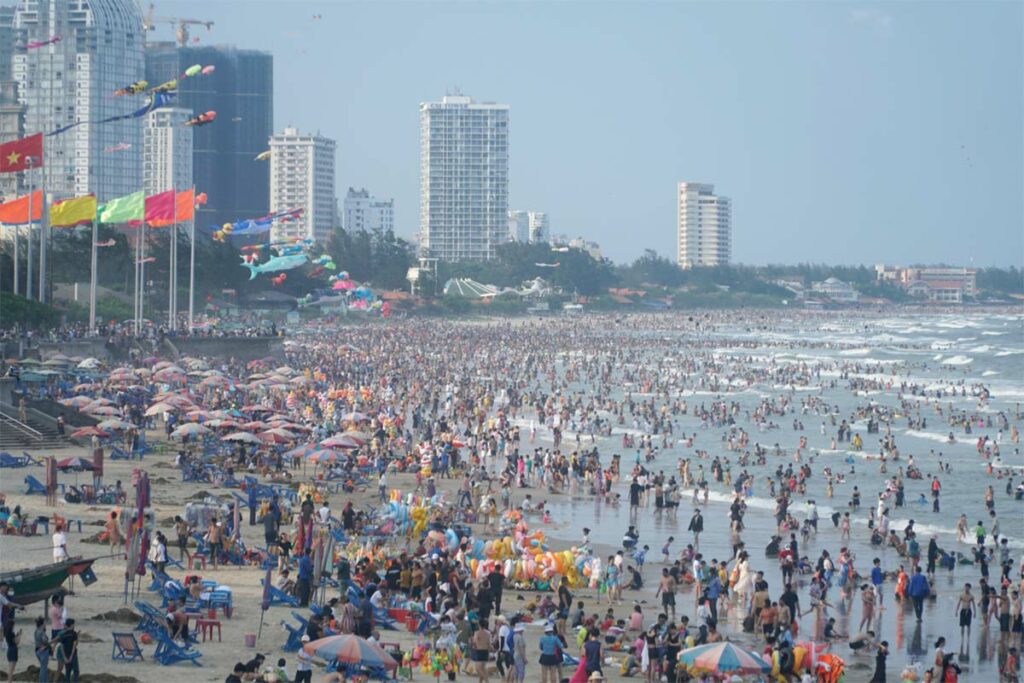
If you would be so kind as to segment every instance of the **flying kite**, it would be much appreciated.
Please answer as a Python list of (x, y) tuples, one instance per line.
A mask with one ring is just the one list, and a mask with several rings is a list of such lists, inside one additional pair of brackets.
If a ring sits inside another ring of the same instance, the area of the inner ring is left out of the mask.
[(80, 120), (58, 128), (45, 135), (48, 137), (59, 135), (84, 124), (97, 125), (135, 118), (140, 118), (155, 109), (170, 105), (177, 94), (169, 92), (155, 92), (150, 98), (148, 103), (136, 110), (132, 112), (125, 114), (113, 116), (96, 121)]
[(155, 87), (150, 90), (151, 93), (165, 93), (177, 90), (178, 83), (177, 79), (172, 79)]
[(279, 286), (284, 283), (287, 279), (287, 273), (282, 273), (272, 278), (271, 277), (271, 281), (274, 286)]
[(139, 80), (129, 85), (114, 91), (114, 96), (132, 96), (143, 93), (149, 85), (148, 81), (144, 80)]
[(557, 252), (566, 253), (570, 251), (569, 247), (552, 247), (551, 250), (553, 252)]
[(104, 153), (112, 153), (126, 150), (131, 148), (132, 146), (130, 143), (122, 142), (116, 145), (104, 148)]
[(271, 150), (267, 150), (260, 153), (256, 156), (254, 160), (261, 161), (269, 160), (271, 157)]
[(147, 257), (136, 261), (136, 264), (140, 264), (151, 263), (156, 262), (157, 258), (150, 256), (152, 257)]
[(183, 124), (186, 126), (202, 126), (213, 122), (216, 118), (217, 112), (211, 110), (193, 117), (188, 120)]
[(55, 35), (44, 41), (35, 41), (27, 43), (25, 46), (26, 49), (34, 49), (57, 43), (61, 41), (61, 35)]
[(203, 66), (199, 64), (195, 64), (187, 68), (178, 78), (179, 80), (183, 80), (189, 77), (192, 77), (201, 74)]
[(116, 239), (109, 239), (102, 242), (97, 242), (96, 245), (98, 247), (110, 247), (116, 244)]
[(202, 68), (201, 73), (203, 75), (208, 75), (212, 73), (217, 69), (214, 65), (209, 65), (207, 66)]
[(554, 268), (560, 266), (560, 262), (550, 264), (546, 263), (535, 263), (534, 266), (541, 268)]
[(305, 264), (309, 260), (305, 254), (294, 254), (285, 256), (277, 256), (273, 257), (264, 263), (257, 265), (248, 262), (243, 258), (241, 265), (247, 268), (250, 272), (250, 280), (255, 279), (259, 274), (289, 270)]

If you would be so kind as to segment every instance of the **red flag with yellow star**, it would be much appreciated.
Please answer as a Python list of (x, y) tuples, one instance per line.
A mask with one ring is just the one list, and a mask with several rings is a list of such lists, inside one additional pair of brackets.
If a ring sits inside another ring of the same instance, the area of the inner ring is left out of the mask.
[(0, 173), (16, 172), (31, 168), (37, 168), (43, 166), (43, 134), (37, 134), (32, 136), (6, 143), (0, 145)]

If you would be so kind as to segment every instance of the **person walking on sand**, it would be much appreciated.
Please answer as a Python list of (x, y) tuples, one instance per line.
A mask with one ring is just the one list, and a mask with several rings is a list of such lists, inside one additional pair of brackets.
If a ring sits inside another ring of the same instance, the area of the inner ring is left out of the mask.
[(486, 619), (482, 619), (478, 628), (471, 637), (471, 643), (472, 649), (471, 656), (475, 664), (477, 679), (478, 683), (489, 683), (489, 678), (487, 668), (487, 664), (489, 660), (492, 646), (492, 637), (487, 627), (488, 625)]
[(104, 526), (106, 532), (111, 554), (120, 553), (122, 543), (119, 523), (118, 522), (118, 516), (116, 511), (111, 511), (110, 515)]
[(699, 549), (699, 537), (704, 528), (704, 521), (700, 509), (695, 509), (688, 526), (688, 531), (692, 532), (694, 536), (694, 548)]

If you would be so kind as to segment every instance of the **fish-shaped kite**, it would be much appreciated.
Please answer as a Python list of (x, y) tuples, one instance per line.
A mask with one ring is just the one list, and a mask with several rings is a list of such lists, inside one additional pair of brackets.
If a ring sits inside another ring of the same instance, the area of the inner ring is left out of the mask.
[(253, 160), (262, 161), (269, 160), (271, 157), (271, 150), (267, 150), (258, 154)]
[(202, 126), (213, 122), (216, 118), (217, 112), (211, 110), (193, 117), (186, 121), (184, 125), (187, 126)]
[(98, 247), (110, 247), (116, 244), (116, 239), (109, 239), (102, 242), (97, 242), (96, 245)]
[(201, 73), (203, 75), (208, 75), (216, 71), (216, 67), (213, 65), (209, 65), (202, 68)]
[(250, 271), (250, 280), (255, 279), (259, 274), (289, 270), (303, 265), (309, 260), (305, 254), (293, 254), (295, 255), (279, 256), (273, 257), (264, 263), (256, 265), (246, 262), (244, 256), (241, 264)]
[(173, 79), (154, 87), (149, 91), (152, 93), (164, 93), (168, 92), (177, 91), (178, 83), (177, 79)]
[(189, 77), (195, 76), (201, 73), (203, 68), (201, 64), (196, 64), (187, 68), (178, 78), (179, 80), (183, 80)]
[(271, 277), (271, 281), (274, 286), (278, 286), (284, 283), (287, 279), (287, 273), (282, 273), (272, 278)]
[(131, 148), (132, 146), (130, 143), (122, 142), (116, 145), (104, 148), (104, 153), (112, 153), (126, 150)]
[(148, 81), (144, 80), (139, 80), (129, 85), (114, 91), (114, 96), (132, 96), (143, 93), (149, 85)]
[(55, 35), (44, 41), (33, 41), (26, 44), (25, 47), (27, 49), (34, 49), (57, 43), (61, 41), (61, 35)]

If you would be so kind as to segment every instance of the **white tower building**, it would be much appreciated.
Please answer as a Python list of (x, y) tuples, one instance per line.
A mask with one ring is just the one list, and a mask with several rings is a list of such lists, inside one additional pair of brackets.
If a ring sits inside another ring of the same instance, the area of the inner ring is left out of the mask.
[(180, 108), (171, 107), (154, 110), (144, 117), (143, 186), (147, 196), (172, 189), (182, 191), (193, 186), (193, 128), (182, 125), (192, 116), (191, 110)]
[(336, 212), (335, 187), (335, 163), (336, 141), (318, 135), (303, 135), (290, 127), (270, 137), (271, 164), (270, 175), (270, 212), (275, 213), (301, 207), (305, 212), (298, 220), (275, 224), (271, 231), (271, 241), (289, 238), (310, 239), (323, 244), (330, 238)]
[(528, 214), (528, 230), (529, 242), (533, 244), (549, 242), (550, 236), (550, 227), (548, 215), (544, 212), (536, 211), (530, 211)]
[(386, 232), (394, 230), (394, 199), (382, 199), (371, 196), (366, 189), (356, 190), (350, 187), (344, 201), (343, 209), (344, 213), (343, 227), (347, 231), (365, 231), (370, 232), (379, 231)]
[(678, 188), (677, 261), (681, 268), (724, 265), (729, 264), (731, 252), (731, 202), (729, 198), (715, 195), (713, 184), (679, 182)]
[(421, 147), (420, 246), (422, 253), (447, 261), (492, 259), (497, 247), (508, 240), (508, 130), (509, 106), (504, 104), (478, 103), (463, 95), (447, 95), (439, 102), (420, 103)]

